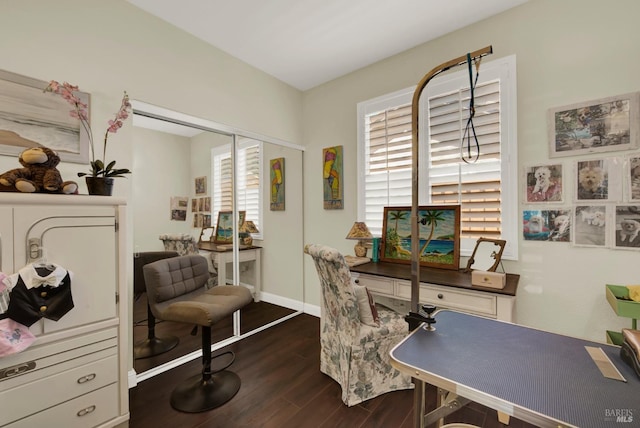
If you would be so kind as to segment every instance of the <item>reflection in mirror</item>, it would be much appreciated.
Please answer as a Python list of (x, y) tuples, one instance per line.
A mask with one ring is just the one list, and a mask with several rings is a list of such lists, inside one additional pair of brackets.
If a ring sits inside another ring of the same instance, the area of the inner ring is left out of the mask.
[(467, 264), (465, 272), (469, 273), (473, 270), (478, 270), (495, 272), (501, 261), (502, 254), (506, 244), (505, 240), (483, 238), (479, 238), (476, 243), (474, 250)]
[(199, 240), (199, 244), (205, 242), (213, 242), (214, 240), (214, 232), (215, 228), (213, 227), (203, 227), (201, 231)]
[[(192, 248), (210, 261), (210, 272), (218, 285), (222, 283), (246, 286), (254, 293), (254, 301), (240, 311), (240, 317), (230, 317), (212, 327), (212, 346), (243, 334), (268, 327), (301, 311), (303, 299), (302, 218), (302, 150), (296, 146), (261, 141), (262, 152), (258, 158), (249, 158), (260, 175), (247, 174), (243, 168), (242, 156), (233, 151), (235, 136), (185, 125), (184, 119), (180, 125), (134, 114), (133, 143), (134, 150), (133, 201), (129, 211), (133, 218), (134, 252), (164, 251), (163, 241), (158, 238), (162, 233), (192, 237)], [(157, 336), (177, 336), (180, 341), (177, 347), (163, 354), (132, 361), (139, 381), (196, 358), (201, 345), (201, 338), (190, 334), (192, 327), (158, 320), (154, 330)], [(238, 209), (245, 209), (256, 227), (251, 246), (238, 251), (215, 251), (205, 245), (213, 239), (217, 211), (224, 208), (223, 201), (235, 198)], [(287, 194), (297, 196), (286, 201), (286, 211), (270, 211), (270, 174), (269, 159), (286, 158), (286, 177)], [(146, 298), (144, 294), (133, 301), (134, 343), (145, 339), (148, 335)], [(178, 222), (170, 212), (171, 200), (176, 197), (188, 198), (186, 219)], [(222, 170), (214, 168), (216, 159), (233, 159), (235, 154), (237, 172), (229, 161)], [(232, 183), (237, 179), (235, 195), (228, 183)]]

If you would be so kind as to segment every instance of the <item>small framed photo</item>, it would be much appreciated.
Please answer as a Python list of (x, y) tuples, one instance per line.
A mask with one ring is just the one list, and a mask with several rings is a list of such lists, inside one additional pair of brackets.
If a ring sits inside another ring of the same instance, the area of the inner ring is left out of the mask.
[(623, 249), (640, 249), (640, 205), (617, 205), (615, 208), (615, 231), (614, 248)]
[(628, 200), (635, 202), (640, 202), (640, 156), (633, 156), (628, 159), (627, 165), (628, 165), (627, 173), (628, 187), (629, 191), (628, 196)]
[(523, 225), (523, 236), (525, 240), (542, 241), (569, 242), (571, 237), (571, 211), (559, 209), (557, 210), (525, 210), (522, 217)]
[(607, 243), (607, 207), (604, 205), (581, 205), (575, 206), (574, 217), (574, 236), (573, 241), (574, 245), (579, 246), (606, 247)]
[(557, 203), (563, 201), (563, 164), (542, 165), (538, 164), (529, 167), (525, 167), (525, 191), (526, 203), (550, 202)]
[(551, 109), (548, 112), (549, 138), (550, 146), (549, 157), (573, 156), (592, 153), (617, 151), (634, 149), (638, 147), (638, 128), (640, 124), (639, 102), (640, 98), (640, 91)]
[(195, 180), (195, 194), (198, 195), (205, 195), (207, 192), (207, 179), (206, 175), (201, 177), (196, 177)]
[(596, 159), (585, 161), (577, 161), (575, 165), (576, 191), (575, 201), (620, 201), (622, 197), (622, 162), (620, 158), (610, 158)]

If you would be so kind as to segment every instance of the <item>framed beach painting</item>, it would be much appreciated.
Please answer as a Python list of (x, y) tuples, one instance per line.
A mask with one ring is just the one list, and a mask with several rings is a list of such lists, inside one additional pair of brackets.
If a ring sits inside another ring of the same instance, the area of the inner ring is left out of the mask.
[(572, 156), (584, 154), (634, 149), (638, 147), (640, 120), (639, 106), (640, 92), (636, 92), (550, 109), (548, 113), (550, 157)]
[[(49, 83), (6, 71), (0, 69), (0, 154), (17, 156), (25, 149), (35, 147), (47, 147), (57, 152), (62, 162), (89, 163), (89, 137), (82, 127), (79, 119), (75, 118), (70, 115), (72, 108), (62, 97), (44, 92)], [(89, 94), (79, 91), (75, 93), (87, 106), (87, 113), (89, 113)]]
[[(217, 226), (216, 227), (214, 241), (217, 244), (233, 244), (233, 211), (220, 211), (218, 214)], [(238, 229), (244, 223), (246, 215), (246, 211), (239, 211), (239, 218)]]
[[(460, 205), (433, 205), (431, 206), (420, 206), (418, 209), (420, 265), (439, 268), (455, 270), (459, 269), (460, 243)], [(381, 251), (381, 261), (410, 264), (411, 260), (412, 242), (410, 217), (411, 213), (411, 207), (385, 207), (384, 212)]]

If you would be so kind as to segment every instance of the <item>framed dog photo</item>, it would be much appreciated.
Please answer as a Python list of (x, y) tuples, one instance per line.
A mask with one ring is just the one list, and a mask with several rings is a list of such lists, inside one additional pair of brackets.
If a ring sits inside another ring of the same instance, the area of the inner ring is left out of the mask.
[(523, 226), (523, 236), (525, 240), (542, 241), (569, 242), (571, 237), (571, 210), (524, 210), (522, 218)]
[(638, 147), (638, 129), (640, 125), (640, 116), (639, 109), (640, 91), (551, 109), (548, 112), (548, 125), (550, 148), (548, 157), (572, 156), (592, 153), (630, 150)]
[(604, 247), (607, 245), (607, 222), (608, 224), (607, 207), (604, 205), (580, 205), (575, 207), (573, 244), (577, 246)]
[(640, 249), (640, 205), (617, 205), (615, 208), (614, 248), (623, 249)]
[(525, 167), (525, 177), (524, 175), (525, 190), (524, 194), (526, 203), (550, 202), (557, 203), (563, 201), (563, 164), (543, 165), (537, 164)]
[(640, 202), (640, 156), (633, 156), (628, 158), (627, 165), (627, 172), (628, 192), (628, 201)]
[(575, 186), (576, 192), (575, 197), (576, 201), (621, 201), (622, 195), (622, 175), (623, 163), (621, 158), (614, 157), (610, 158), (596, 159), (585, 161), (576, 161), (575, 166)]

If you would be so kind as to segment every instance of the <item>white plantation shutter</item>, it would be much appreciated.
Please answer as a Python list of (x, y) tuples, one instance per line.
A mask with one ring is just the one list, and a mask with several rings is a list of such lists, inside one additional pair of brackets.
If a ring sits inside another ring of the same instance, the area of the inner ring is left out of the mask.
[[(428, 166), (426, 170), (431, 203), (436, 204), (461, 204), (461, 237), (468, 238), (499, 238), (501, 234), (501, 156), (500, 109), (500, 85), (498, 80), (478, 85), (475, 91), (475, 109), (474, 126), (480, 150), (480, 154), (476, 160), (477, 149), (473, 137), (470, 141), (463, 137), (467, 123), (470, 92), (468, 87), (446, 94), (440, 94), (428, 98)], [(468, 156), (467, 147), (471, 144), (471, 157)], [(461, 160), (461, 155), (468, 159), (469, 164)]]
[(237, 176), (238, 182), (238, 193), (237, 197), (238, 209), (246, 211), (246, 219), (254, 222), (259, 230), (261, 230), (261, 223), (260, 208), (261, 204), (260, 195), (260, 183), (261, 153), (259, 141), (245, 139), (241, 139), (239, 143), (238, 162), (238, 172)]
[(387, 108), (384, 98), (380, 104), (375, 102), (367, 106), (359, 105), (361, 125), (365, 135), (364, 155), (361, 162), (360, 182), (364, 181), (364, 191), (358, 191), (359, 196), (366, 193), (366, 197), (359, 200), (359, 211), (364, 212), (361, 216), (374, 236), (381, 236), (383, 221), (383, 207), (388, 206), (411, 206), (412, 149), (411, 114), (411, 94), (406, 92), (394, 95)]
[[(238, 182), (238, 193), (236, 199), (239, 211), (246, 211), (246, 219), (253, 221), (261, 232), (261, 219), (262, 215), (261, 206), (261, 182), (262, 146), (260, 141), (244, 138), (238, 138), (238, 170), (235, 175)], [(213, 190), (212, 224), (216, 224), (219, 211), (232, 211), (233, 180), (232, 171), (233, 169), (229, 144), (212, 150), (213, 162), (212, 180)]]
[[(475, 110), (474, 125), (480, 148), (480, 155), (474, 163), (476, 150), (475, 141), (471, 139), (472, 156), (468, 164), (461, 160), (461, 154), (466, 155), (466, 139), (461, 153), (461, 142), (469, 114), (469, 78), (467, 69), (438, 77), (429, 82), (420, 98), (419, 188), (421, 205), (461, 204), (461, 252), (469, 256), (478, 237), (507, 239), (507, 246), (503, 255), (504, 259), (517, 258), (517, 188), (515, 60), (513, 56), (481, 64), (479, 80), (474, 92)], [(358, 153), (359, 157), (358, 196), (358, 219), (364, 221), (375, 236), (381, 236), (384, 206), (410, 206), (412, 189), (411, 106), (414, 88), (401, 91), (358, 104)]]

